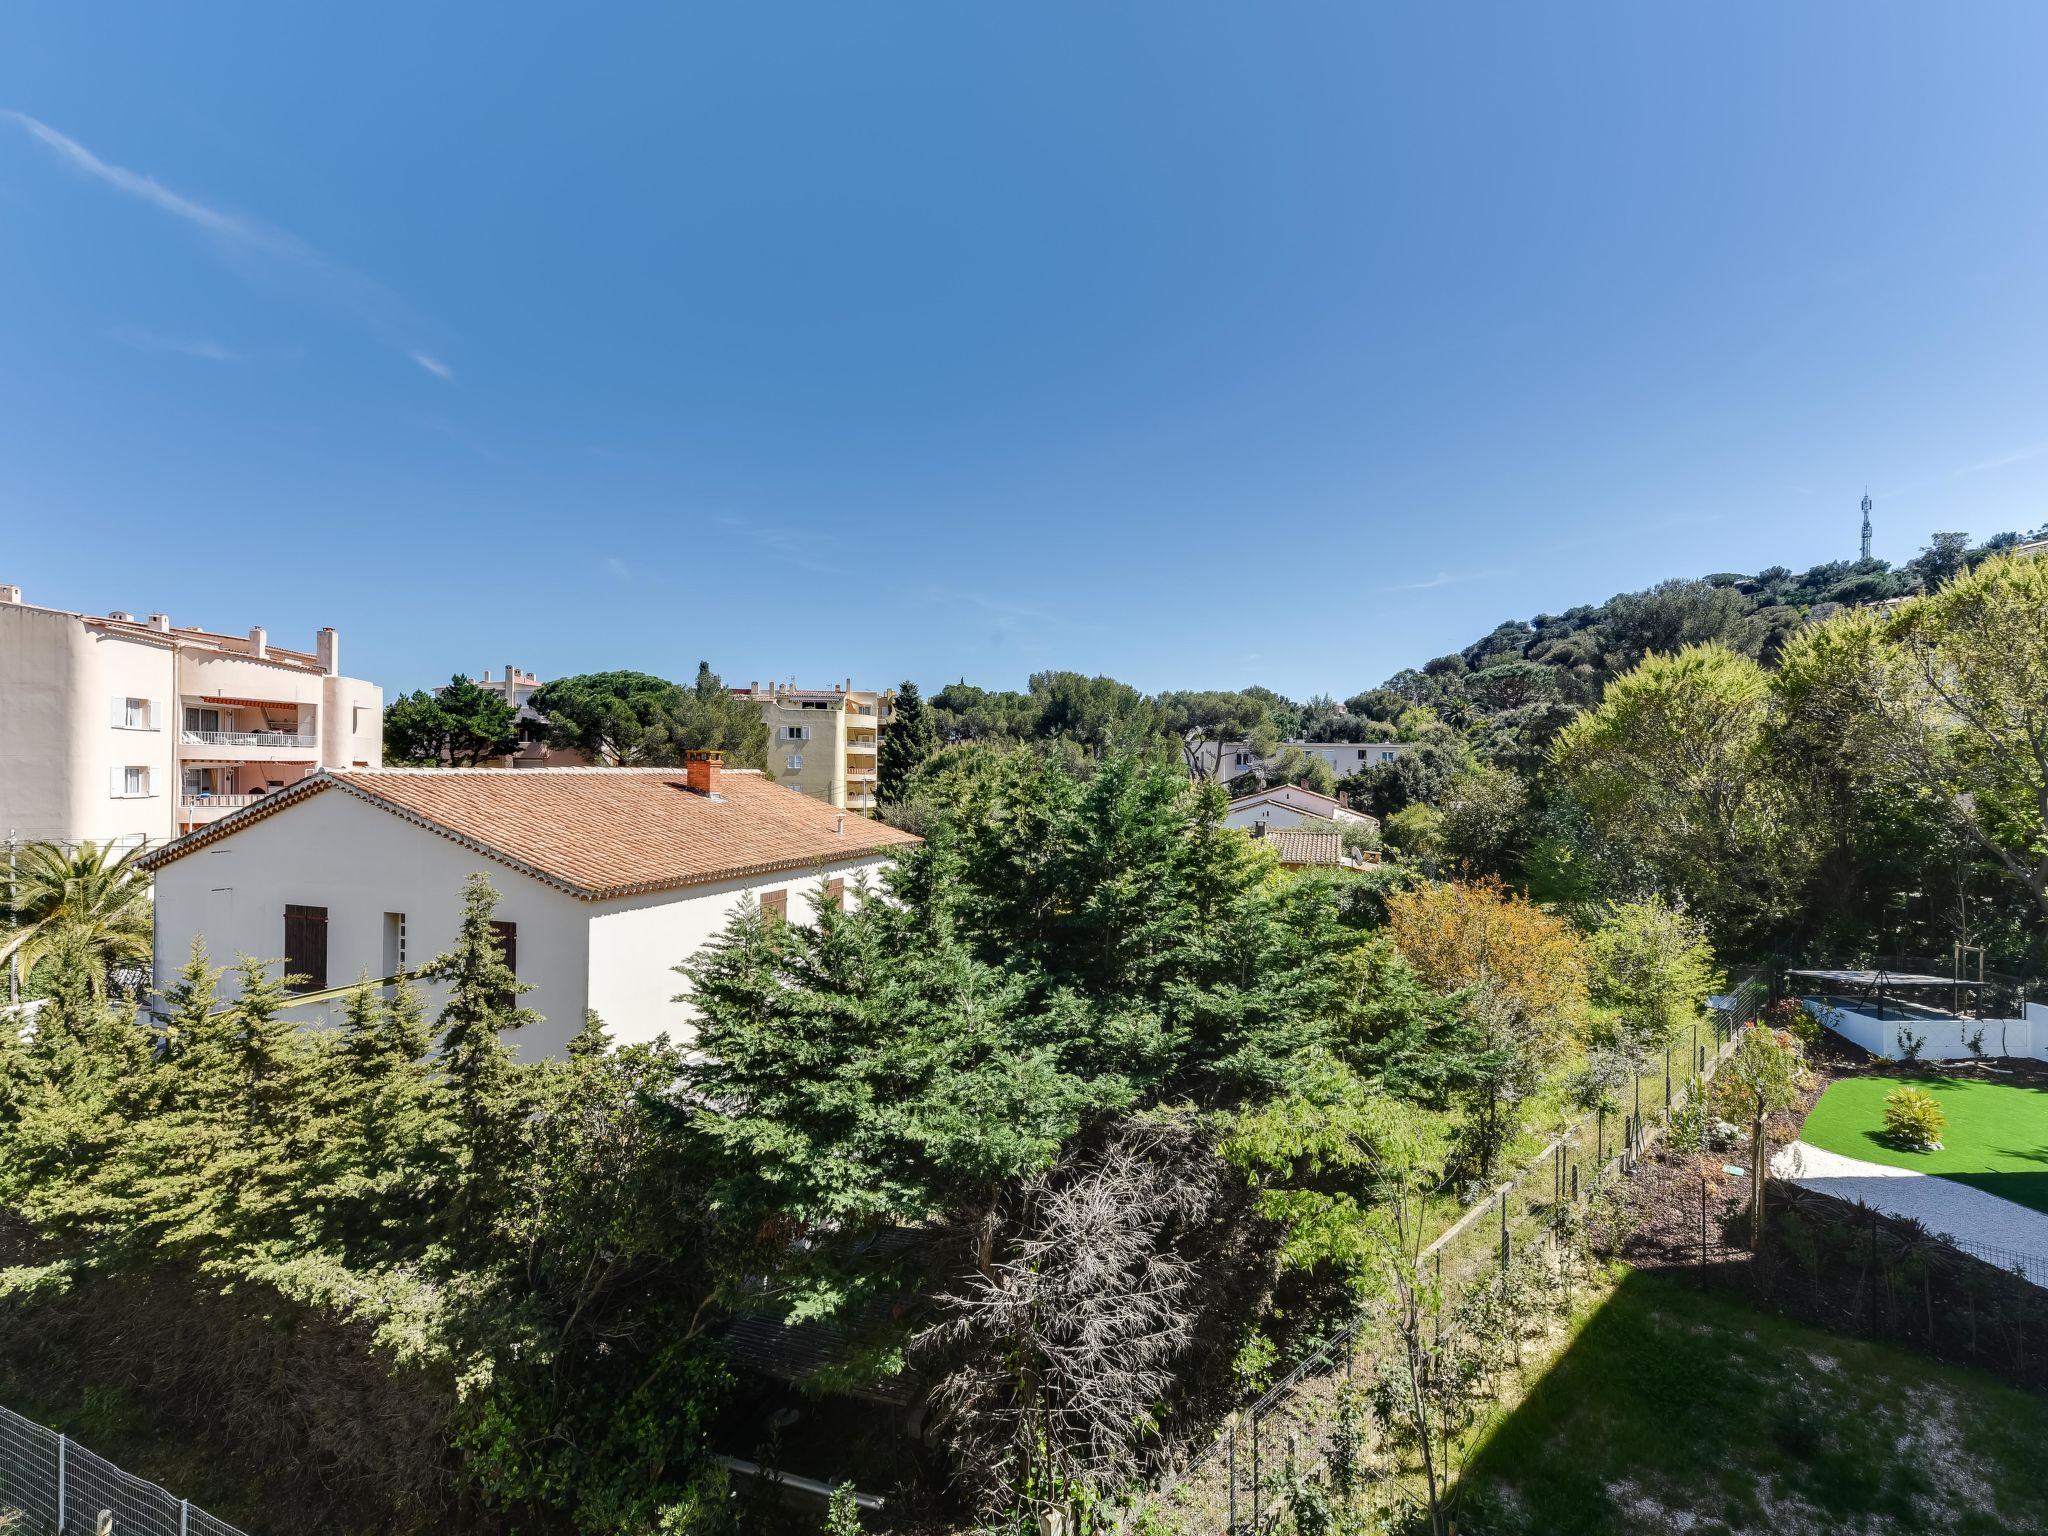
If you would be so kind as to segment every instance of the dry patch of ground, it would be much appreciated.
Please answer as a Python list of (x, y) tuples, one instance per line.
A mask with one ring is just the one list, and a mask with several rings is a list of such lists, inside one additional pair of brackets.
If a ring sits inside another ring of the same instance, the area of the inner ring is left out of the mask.
[(1469, 1519), (1489, 1536), (1661, 1532), (1690, 1536), (1853, 1531), (1869, 1536), (1945, 1533), (1963, 1536), (2048, 1528), (2048, 1482), (2038, 1475), (2039, 1446), (2048, 1442), (2048, 1400), (1901, 1349), (1830, 1335), (1663, 1277), (1630, 1272), (1584, 1323), (1573, 1342), (1476, 1455), (1463, 1484)]

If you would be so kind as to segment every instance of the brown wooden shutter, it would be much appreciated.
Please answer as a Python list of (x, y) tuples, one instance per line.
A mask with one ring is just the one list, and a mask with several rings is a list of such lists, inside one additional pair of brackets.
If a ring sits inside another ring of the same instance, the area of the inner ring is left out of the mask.
[(830, 906), (844, 910), (845, 882), (843, 878), (834, 878), (827, 883), (826, 898)]
[[(493, 921), (492, 925), (501, 956), (507, 968), (517, 975), (517, 926), (515, 922)], [(508, 992), (500, 996), (499, 1004), (501, 1008), (508, 1010), (517, 1006), (517, 992)]]
[(284, 910), (285, 944), (285, 970), (288, 989), (294, 992), (322, 991), (327, 987), (328, 908), (318, 906), (287, 904)]
[(787, 921), (787, 891), (764, 892), (760, 898), (760, 907), (764, 920), (779, 922)]

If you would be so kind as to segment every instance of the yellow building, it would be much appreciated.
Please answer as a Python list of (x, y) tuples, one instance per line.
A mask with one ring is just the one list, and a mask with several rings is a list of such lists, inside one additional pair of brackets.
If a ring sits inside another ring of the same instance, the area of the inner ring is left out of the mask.
[(851, 680), (829, 689), (801, 689), (792, 684), (751, 684), (734, 692), (757, 704), (769, 729), (768, 765), (778, 782), (845, 810), (871, 812), (876, 808), (879, 732), (893, 713), (894, 693), (852, 689)]

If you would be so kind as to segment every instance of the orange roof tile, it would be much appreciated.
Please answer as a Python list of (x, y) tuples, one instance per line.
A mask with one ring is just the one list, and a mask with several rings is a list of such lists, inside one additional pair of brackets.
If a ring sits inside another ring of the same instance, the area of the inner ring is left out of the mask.
[(723, 770), (716, 800), (687, 789), (682, 769), (545, 768), (541, 769), (391, 769), (329, 769), (164, 846), (141, 861), (152, 871), (319, 793), (336, 788), (582, 898), (594, 900), (670, 889), (869, 856), (920, 842), (915, 836), (780, 786), (755, 771)]
[(1271, 829), (1262, 840), (1274, 849), (1284, 866), (1339, 866), (1344, 860), (1341, 832), (1334, 830), (1314, 830), (1291, 827)]

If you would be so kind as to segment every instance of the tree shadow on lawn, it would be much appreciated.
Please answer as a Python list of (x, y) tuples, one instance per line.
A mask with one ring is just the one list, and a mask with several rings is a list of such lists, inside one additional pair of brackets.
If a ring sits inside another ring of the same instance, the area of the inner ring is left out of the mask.
[[(1568, 1348), (1478, 1452), (1459, 1486), (1471, 1520), (1487, 1533), (1555, 1536), (1671, 1530), (1711, 1533), (1856, 1529), (1874, 1534), (1926, 1530), (1930, 1503), (1948, 1513), (1943, 1528), (1970, 1533), (2041, 1527), (2048, 1519), (2048, 1489), (2032, 1474), (2029, 1445), (2048, 1433), (2048, 1403), (1901, 1351), (1827, 1334), (1666, 1277), (1632, 1270), (1586, 1322)], [(1981, 1392), (1997, 1403), (1993, 1412), (1971, 1412)]]

